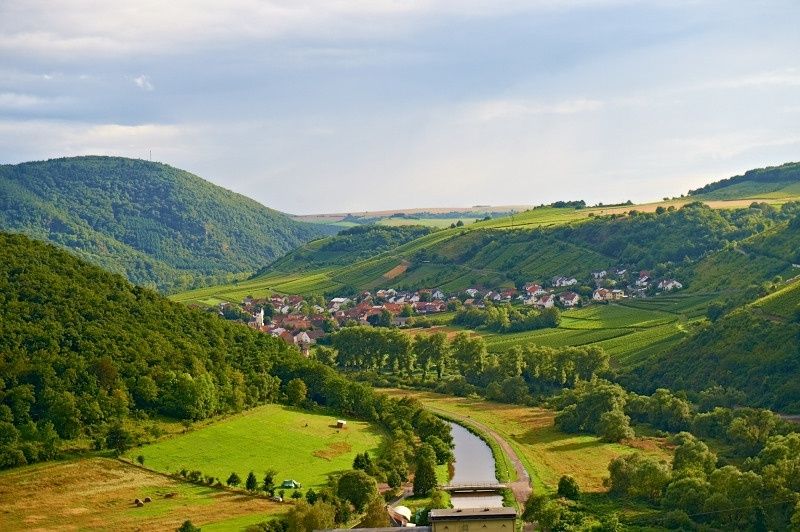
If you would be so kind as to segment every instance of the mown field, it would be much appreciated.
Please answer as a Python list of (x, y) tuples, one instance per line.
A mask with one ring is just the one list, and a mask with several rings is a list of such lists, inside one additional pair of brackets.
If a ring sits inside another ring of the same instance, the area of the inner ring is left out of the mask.
[(381, 441), (382, 433), (364, 422), (348, 421), (346, 429), (335, 428), (336, 417), (277, 405), (265, 405), (172, 438), (131, 450), (125, 457), (133, 461), (139, 454), (145, 457), (145, 466), (159, 472), (176, 473), (183, 469), (200, 471), (205, 475), (213, 475), (224, 482), (233, 471), (244, 480), (250, 471), (254, 471), (260, 480), (267, 469), (278, 471), (277, 480), (293, 479), (301, 483), (304, 488), (323, 485), (329, 474), (350, 469), (355, 455), (365, 451), (375, 452)]
[[(233, 530), (266, 520), (273, 516), (287, 511), (288, 506), (251, 496), (176, 481), (165, 476), (112, 459), (102, 458), (91, 458), (23, 467), (0, 473), (0, 530), (174, 530), (187, 519), (206, 530)], [(151, 497), (153, 501), (140, 508), (133, 505), (134, 498)]]
[(532, 478), (534, 490), (555, 491), (560, 477), (566, 474), (574, 476), (584, 492), (604, 492), (603, 480), (608, 474), (607, 465), (615, 457), (638, 450), (665, 460), (671, 460), (671, 454), (663, 439), (649, 438), (637, 438), (621, 444), (604, 443), (597, 436), (565, 434), (554, 428), (555, 412), (541, 408), (502, 404), (478, 399), (455, 397), (428, 392), (388, 389), (385, 393), (395, 396), (413, 396), (420, 400), (431, 410), (475, 420), (486, 425), (503, 437), (514, 447)]

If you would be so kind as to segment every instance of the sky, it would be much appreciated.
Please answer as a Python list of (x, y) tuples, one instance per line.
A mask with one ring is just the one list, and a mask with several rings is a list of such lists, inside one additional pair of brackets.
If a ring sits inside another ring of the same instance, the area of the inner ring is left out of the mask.
[(0, 0), (0, 164), (95, 153), (149, 159), (181, 168), (280, 210), (298, 214), (426, 207), (549, 203), (556, 200), (583, 199), (590, 203), (655, 200), (754, 168), (800, 160), (800, 5), (797, 0), (438, 0), (225, 0), (139, 0), (130, 3), (105, 0)]

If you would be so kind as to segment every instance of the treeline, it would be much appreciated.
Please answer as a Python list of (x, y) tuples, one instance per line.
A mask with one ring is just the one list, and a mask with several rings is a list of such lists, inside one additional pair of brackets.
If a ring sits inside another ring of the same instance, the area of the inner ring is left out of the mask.
[(510, 332), (518, 332), (549, 328), (557, 328), (561, 321), (560, 310), (553, 308), (538, 310), (532, 307), (515, 307), (509, 304), (497, 305), (487, 304), (485, 309), (473, 307), (465, 307), (458, 310), (452, 320), (454, 324), (461, 325), (473, 329), (483, 328), (490, 331), (503, 333)]
[[(456, 334), (450, 341), (445, 333), (420, 334), (413, 338), (399, 330), (367, 327), (347, 327), (333, 334), (331, 348), (320, 346), (316, 352), (317, 358), (327, 364), (345, 370), (361, 370), (361, 377), (377, 384), (404, 384), (422, 386), (435, 386), (438, 391), (464, 396), (475, 393), (506, 402), (526, 404), (568, 386), (606, 374), (609, 368), (609, 356), (602, 349), (592, 346), (554, 349), (535, 345), (515, 346), (503, 354), (489, 353), (483, 338), (463, 332)], [(428, 382), (430, 372), (435, 372), (436, 382)]]

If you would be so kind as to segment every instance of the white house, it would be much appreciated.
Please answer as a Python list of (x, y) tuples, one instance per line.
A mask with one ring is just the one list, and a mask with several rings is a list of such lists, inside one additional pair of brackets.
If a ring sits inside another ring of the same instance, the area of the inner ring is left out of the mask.
[(469, 298), (475, 298), (479, 291), (478, 289), (473, 288), (469, 288), (465, 290), (465, 293), (471, 297)]
[(558, 297), (562, 305), (566, 307), (573, 307), (577, 305), (580, 301), (580, 296), (576, 293), (567, 291), (563, 293)]
[(553, 308), (555, 301), (555, 297), (550, 294), (545, 294), (539, 298), (535, 301), (535, 305), (540, 308)]
[(439, 289), (437, 289), (432, 292), (431, 297), (434, 300), (444, 300), (445, 296), (445, 294)]
[(553, 286), (558, 287), (564, 287), (576, 285), (579, 282), (573, 277), (555, 277), (552, 281)]
[(683, 288), (682, 284), (676, 280), (672, 279), (666, 279), (659, 282), (658, 287), (660, 290), (667, 291), (678, 290)]
[(651, 279), (650, 277), (650, 273), (646, 271), (641, 271), (637, 280), (635, 284), (639, 287), (647, 287), (649, 284)]
[(602, 270), (598, 271), (592, 272), (592, 276), (595, 280), (599, 280), (604, 279), (607, 275), (607, 271), (605, 270)]
[(607, 301), (613, 298), (611, 291), (604, 288), (599, 288), (593, 292), (592, 299), (596, 301)]

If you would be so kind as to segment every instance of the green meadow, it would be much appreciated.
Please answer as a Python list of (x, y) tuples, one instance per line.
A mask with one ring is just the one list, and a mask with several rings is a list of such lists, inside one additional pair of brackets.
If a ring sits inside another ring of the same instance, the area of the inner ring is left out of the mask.
[(277, 470), (276, 482), (293, 478), (306, 488), (325, 484), (329, 474), (350, 469), (355, 455), (365, 451), (375, 453), (381, 442), (382, 433), (367, 423), (349, 420), (345, 429), (335, 428), (336, 416), (290, 408), (279, 405), (265, 405), (162, 441), (131, 450), (126, 456), (130, 461), (141, 455), (145, 457), (144, 467), (161, 472), (176, 473), (183, 469), (190, 471), (197, 470), (225, 481), (232, 472), (237, 472), (243, 483), (249, 471), (254, 471), (260, 481), (267, 469)]

